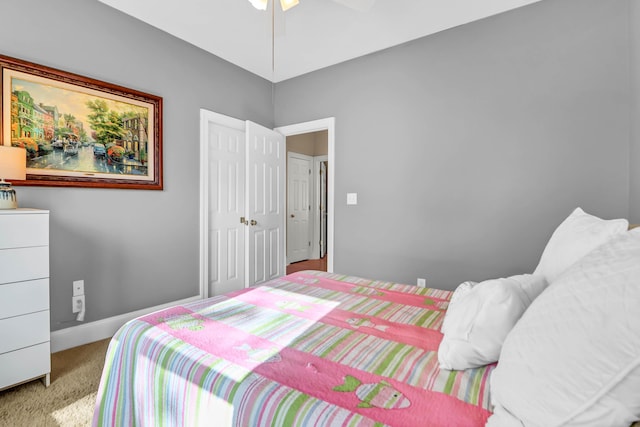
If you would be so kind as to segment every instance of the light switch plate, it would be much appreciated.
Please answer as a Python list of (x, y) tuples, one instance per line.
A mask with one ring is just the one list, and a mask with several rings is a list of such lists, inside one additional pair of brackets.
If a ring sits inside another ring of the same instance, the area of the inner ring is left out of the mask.
[(357, 200), (357, 193), (347, 193), (347, 205), (357, 205), (358, 201)]

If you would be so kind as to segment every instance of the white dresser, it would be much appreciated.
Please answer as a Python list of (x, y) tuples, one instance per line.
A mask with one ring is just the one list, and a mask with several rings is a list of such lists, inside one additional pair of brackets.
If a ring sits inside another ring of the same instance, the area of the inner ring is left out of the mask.
[(0, 390), (37, 378), (42, 377), (46, 387), (50, 381), (50, 329), (49, 294), (49, 212), (44, 210), (25, 209), (0, 210)]

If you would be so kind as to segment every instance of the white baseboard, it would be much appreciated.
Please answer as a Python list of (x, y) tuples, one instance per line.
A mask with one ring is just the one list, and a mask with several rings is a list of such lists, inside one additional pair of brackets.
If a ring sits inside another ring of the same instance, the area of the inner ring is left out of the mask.
[(51, 352), (53, 353), (93, 342), (112, 337), (120, 327), (130, 320), (162, 309), (202, 299), (199, 295), (189, 298), (124, 314), (56, 331), (51, 333)]

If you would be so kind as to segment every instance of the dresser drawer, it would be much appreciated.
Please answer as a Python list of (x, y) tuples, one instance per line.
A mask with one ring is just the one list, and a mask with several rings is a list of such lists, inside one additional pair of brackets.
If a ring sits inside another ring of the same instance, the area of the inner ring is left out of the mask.
[(45, 278), (49, 278), (49, 246), (33, 247), (14, 249), (0, 249), (0, 283), (5, 283), (23, 281)]
[(25, 315), (8, 318), (0, 320), (0, 354), (35, 345), (50, 341), (50, 334), (49, 319), (50, 313), (47, 309), (46, 311), (38, 312)]
[(49, 279), (41, 279), (23, 282), (17, 282), (5, 284), (0, 284), (0, 319), (46, 310), (49, 310)]
[(34, 246), (49, 246), (49, 217), (48, 213), (23, 213), (26, 211), (18, 210), (3, 215), (0, 224), (0, 249)]
[(17, 383), (49, 374), (51, 370), (50, 353), (50, 344), (48, 342), (8, 353), (0, 354), (0, 389), (5, 388)]

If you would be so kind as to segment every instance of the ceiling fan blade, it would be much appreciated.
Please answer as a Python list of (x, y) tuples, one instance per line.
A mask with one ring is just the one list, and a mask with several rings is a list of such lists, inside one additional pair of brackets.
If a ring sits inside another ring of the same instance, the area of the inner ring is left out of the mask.
[(375, 0), (333, 0), (334, 2), (357, 11), (364, 12), (371, 10), (374, 5)]

